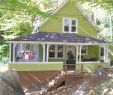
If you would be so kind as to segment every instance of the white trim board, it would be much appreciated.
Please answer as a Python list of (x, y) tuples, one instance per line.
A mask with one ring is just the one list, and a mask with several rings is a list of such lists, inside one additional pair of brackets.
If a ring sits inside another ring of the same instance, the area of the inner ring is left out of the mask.
[(92, 20), (90, 15), (81, 7), (79, 3), (75, 4), (75, 5), (80, 11), (88, 21), (97, 31), (99, 29), (94, 21)]
[(6, 41), (9, 43), (23, 43), (36, 44), (47, 44), (52, 45), (50, 44), (56, 45), (54, 44), (59, 45), (73, 45), (71, 46), (76, 45), (74, 46), (79, 45), (111, 45), (108, 43), (76, 43), (62, 42), (50, 42), (36, 41)]
[[(70, 1), (68, 0), (65, 1), (59, 6), (55, 9), (51, 15), (53, 16), (55, 14), (66, 4)], [(40, 24), (39, 28), (40, 27), (46, 23), (49, 19), (49, 17), (48, 17)]]
[(63, 62), (9, 62), (9, 64), (63, 64)]

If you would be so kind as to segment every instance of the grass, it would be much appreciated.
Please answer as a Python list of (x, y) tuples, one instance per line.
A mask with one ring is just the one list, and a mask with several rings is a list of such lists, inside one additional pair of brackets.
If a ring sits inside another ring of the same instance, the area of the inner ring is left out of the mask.
[[(16, 69), (18, 71), (41, 71), (56, 70), (61, 70), (63, 68), (63, 64), (9, 64), (9, 69)], [(83, 65), (83, 71), (86, 72), (94, 72), (98, 65), (101, 65), (102, 67), (106, 67), (110, 65), (107, 63), (86, 63), (84, 64)], [(81, 64), (77, 64), (76, 67), (77, 70), (81, 70)]]

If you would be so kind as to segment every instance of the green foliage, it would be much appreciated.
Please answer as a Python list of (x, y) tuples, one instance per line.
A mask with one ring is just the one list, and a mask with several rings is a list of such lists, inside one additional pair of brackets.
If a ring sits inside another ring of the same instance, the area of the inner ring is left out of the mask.
[[(0, 37), (5, 37), (2, 39), (0, 39), (1, 40), (0, 43), (0, 47), (1, 49), (0, 54), (0, 58), (1, 58), (8, 55), (8, 44), (6, 44), (6, 40), (7, 40), (11, 37), (9, 36), (13, 37), (17, 36), (26, 35), (31, 33), (33, 29), (33, 19), (37, 16), (46, 17), (50, 16), (49, 13), (45, 12), (42, 12), (37, 4), (38, 1), (39, 3), (39, 1), (33, 0), (0, 0), (0, 32), (2, 31), (4, 32), (0, 33)], [(51, 2), (53, 1), (51, 0), (49, 0), (49, 4), (47, 0), (40, 0), (40, 2), (40, 4), (45, 5), (45, 4), (48, 5), (46, 8), (51, 8), (49, 7), (53, 6)]]
[(33, 1), (29, 0), (1, 0), (0, 3), (1, 8), (0, 6), (0, 8), (6, 10), (14, 11), (14, 12), (18, 11), (22, 11), (21, 12), (33, 15), (38, 16), (36, 15), (47, 16), (47, 13), (41, 12), (37, 6), (36, 5), (34, 1), (33, 3), (34, 0)]

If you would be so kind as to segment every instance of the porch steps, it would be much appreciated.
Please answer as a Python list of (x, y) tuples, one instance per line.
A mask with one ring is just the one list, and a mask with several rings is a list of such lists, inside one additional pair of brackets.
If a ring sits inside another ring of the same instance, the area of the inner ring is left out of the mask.
[(47, 88), (48, 91), (58, 88), (60, 86), (62, 86), (60, 85), (64, 82), (65, 78), (64, 80), (65, 72), (61, 70), (62, 71), (59, 71), (54, 74), (50, 77), (49, 78), (47, 81), (47, 85), (48, 89)]
[(58, 73), (53, 75), (48, 82), (48, 87), (47, 85), (48, 89), (46, 90), (50, 91), (58, 88), (59, 87), (63, 86), (68, 85), (73, 81), (71, 80), (76, 80), (75, 83), (78, 79), (82, 79), (83, 77), (84, 76), (80, 73), (78, 73), (74, 71), (69, 71), (65, 72), (63, 71), (59, 71)]

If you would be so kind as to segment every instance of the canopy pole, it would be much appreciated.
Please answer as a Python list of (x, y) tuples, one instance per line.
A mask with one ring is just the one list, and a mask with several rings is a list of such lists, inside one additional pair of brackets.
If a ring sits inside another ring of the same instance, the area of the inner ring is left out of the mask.
[(76, 64), (78, 64), (78, 44), (76, 47)]
[(15, 61), (15, 43), (13, 43), (13, 64)]

